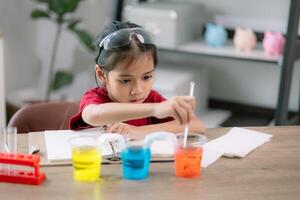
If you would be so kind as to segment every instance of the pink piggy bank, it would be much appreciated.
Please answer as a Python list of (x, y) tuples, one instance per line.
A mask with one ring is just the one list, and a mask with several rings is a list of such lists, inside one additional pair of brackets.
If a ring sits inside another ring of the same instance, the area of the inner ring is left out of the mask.
[(248, 52), (252, 51), (255, 47), (257, 42), (257, 39), (255, 33), (250, 29), (245, 29), (238, 27), (235, 30), (235, 32), (233, 40), (235, 48), (241, 51), (245, 51)]
[(268, 55), (272, 56), (281, 55), (283, 54), (284, 47), (285, 43), (285, 39), (281, 32), (273, 32), (267, 31), (264, 33), (263, 46), (264, 52)]

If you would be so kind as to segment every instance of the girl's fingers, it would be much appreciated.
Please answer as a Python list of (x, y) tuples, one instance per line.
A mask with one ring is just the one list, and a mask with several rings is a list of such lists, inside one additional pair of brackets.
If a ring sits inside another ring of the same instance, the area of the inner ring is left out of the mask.
[(191, 120), (196, 117), (194, 110), (195, 110), (196, 106), (196, 102), (195, 97), (191, 96), (185, 96), (184, 98), (185, 102), (191, 106), (191, 110), (189, 112), (189, 116), (190, 116), (189, 120)]
[(116, 132), (122, 134), (124, 132), (124, 128), (120, 125), (117, 129), (118, 132)]
[(108, 127), (108, 132), (115, 133), (123, 134), (128, 135), (129, 135), (130, 130), (128, 128), (125, 124), (121, 123), (118, 123), (114, 124)]
[(181, 119), (179, 113), (178, 114), (175, 108), (174, 108), (172, 116), (173, 117), (175, 121), (177, 121), (181, 124), (182, 124)]
[(186, 102), (187, 101), (178, 101), (178, 103), (186, 112), (187, 116), (186, 121), (189, 122), (190, 122), (191, 118), (192, 120), (193, 115), (193, 111), (192, 106), (191, 104)]
[(193, 111), (192, 115), (192, 119), (195, 119), (196, 117), (196, 115)]
[(119, 126), (119, 124), (117, 123), (113, 124), (112, 125), (108, 127), (108, 132), (116, 133)]
[(196, 107), (196, 101), (194, 96), (192, 99), (192, 103), (191, 101), (192, 105), (193, 111)]
[(112, 132), (113, 129), (112, 128), (113, 125), (111, 125), (107, 127), (106, 131), (108, 132)]
[(113, 129), (114, 133), (121, 133), (122, 129), (122, 127), (120, 123), (116, 123), (118, 124), (115, 124), (114, 128), (113, 126), (114, 130)]
[(191, 96), (185, 96), (184, 95), (183, 100), (188, 103), (192, 106), (192, 109), (195, 109), (196, 105), (196, 102), (195, 97)]
[(187, 114), (186, 110), (182, 107), (180, 105), (178, 102), (175, 102), (174, 105), (175, 111), (178, 116), (180, 120), (179, 120), (181, 124), (185, 124), (187, 120)]

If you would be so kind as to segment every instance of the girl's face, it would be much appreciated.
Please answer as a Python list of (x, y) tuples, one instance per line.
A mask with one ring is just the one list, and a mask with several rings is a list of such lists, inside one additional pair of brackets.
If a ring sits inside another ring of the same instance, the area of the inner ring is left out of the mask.
[(140, 56), (129, 65), (125, 62), (121, 62), (111, 71), (104, 77), (104, 82), (108, 92), (109, 97), (115, 102), (126, 103), (142, 103), (148, 96), (151, 90), (153, 85), (154, 67), (153, 58), (151, 53), (145, 53)]

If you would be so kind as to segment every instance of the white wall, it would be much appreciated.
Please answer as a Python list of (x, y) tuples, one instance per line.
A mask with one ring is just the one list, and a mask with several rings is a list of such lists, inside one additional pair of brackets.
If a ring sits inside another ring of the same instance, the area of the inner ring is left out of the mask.
[(36, 82), (39, 72), (38, 59), (35, 55), (35, 27), (30, 18), (31, 5), (29, 1), (9, 0), (0, 0), (0, 32), (4, 32), (5, 39), (4, 43), (5, 71), (6, 90), (8, 94), (9, 93), (14, 90), (18, 88), (34, 85)]

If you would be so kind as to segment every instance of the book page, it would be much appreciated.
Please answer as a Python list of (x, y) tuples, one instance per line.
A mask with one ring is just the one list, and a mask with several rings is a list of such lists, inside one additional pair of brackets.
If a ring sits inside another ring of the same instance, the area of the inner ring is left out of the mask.
[(205, 144), (204, 148), (214, 149), (216, 151), (225, 153), (224, 154), (224, 156), (233, 157), (244, 157), (250, 152), (257, 148), (263, 144), (269, 141), (272, 136), (271, 134), (268, 134), (250, 130), (242, 128), (234, 127), (226, 134)]
[[(72, 147), (70, 141), (71, 137), (89, 134), (90, 134), (94, 136), (99, 137), (103, 134), (98, 131), (89, 132), (85, 131), (81, 131), (63, 130), (60, 130), (56, 131), (45, 131), (45, 142), (46, 146), (47, 158), (50, 161), (60, 161), (71, 160), (72, 152)], [(101, 148), (102, 152), (102, 156), (105, 156), (114, 154), (114, 153), (109, 143), (104, 143), (104, 144)], [(114, 149), (118, 155), (121, 151), (121, 147), (114, 145)]]

